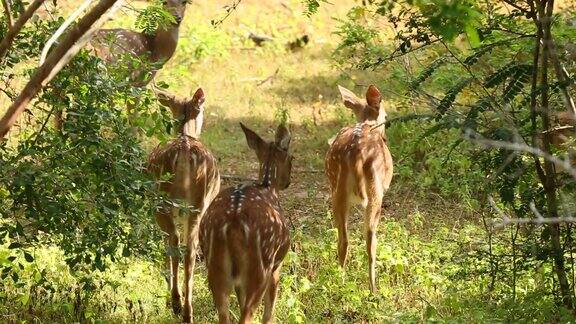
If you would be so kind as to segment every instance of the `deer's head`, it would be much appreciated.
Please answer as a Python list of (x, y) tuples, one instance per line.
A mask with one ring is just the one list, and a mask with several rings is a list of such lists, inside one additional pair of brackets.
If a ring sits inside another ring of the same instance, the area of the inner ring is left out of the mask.
[(239, 123), (245, 135), (249, 147), (255, 151), (260, 165), (259, 179), (264, 185), (268, 185), (276, 189), (286, 189), (290, 183), (293, 156), (289, 152), (289, 146), (291, 138), (289, 130), (283, 125), (279, 125), (276, 132), (274, 142), (269, 142), (265, 141), (256, 133), (241, 123)]
[(180, 98), (174, 95), (154, 87), (154, 90), (160, 103), (170, 109), (174, 118), (180, 121), (179, 126), (179, 133), (196, 138), (200, 136), (203, 123), (203, 116), (205, 96), (202, 88), (198, 88), (191, 98)]
[(380, 92), (376, 86), (370, 85), (367, 90), (365, 95), (365, 99), (360, 98), (351, 91), (339, 85), (338, 88), (345, 106), (352, 110), (354, 113), (358, 122), (370, 121), (374, 120), (378, 123), (385, 123), (387, 114), (382, 106), (381, 108), (381, 103), (382, 97)]
[(171, 14), (173, 15), (176, 21), (176, 22), (178, 26), (182, 21), (183, 20), (186, 7), (188, 0), (164, 0), (163, 4), (165, 9)]

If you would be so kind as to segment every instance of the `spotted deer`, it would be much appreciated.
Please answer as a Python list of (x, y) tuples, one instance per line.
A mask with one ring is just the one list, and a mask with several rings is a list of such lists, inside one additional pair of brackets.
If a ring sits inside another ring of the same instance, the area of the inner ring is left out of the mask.
[(201, 113), (205, 97), (202, 89), (198, 89), (189, 101), (184, 101), (180, 107), (183, 117), (179, 129), (180, 133), (175, 139), (162, 146), (157, 146), (149, 156), (148, 170), (158, 181), (160, 190), (167, 194), (169, 199), (182, 201), (187, 208), (181, 208), (175, 205), (167, 203), (159, 207), (156, 213), (156, 220), (161, 229), (168, 234), (166, 239), (167, 249), (168, 286), (171, 292), (172, 309), (175, 314), (180, 314), (182, 307), (178, 279), (179, 262), (180, 258), (179, 245), (181, 240), (180, 231), (185, 245), (184, 262), (184, 297), (183, 318), (184, 322), (190, 322), (192, 317), (192, 281), (198, 242), (198, 232), (199, 224), (208, 206), (220, 189), (220, 177), (215, 158), (210, 152), (198, 139), (201, 129)]
[(138, 86), (146, 86), (154, 77), (158, 68), (161, 68), (165, 62), (171, 58), (175, 52), (178, 43), (180, 23), (183, 19), (188, 0), (164, 0), (164, 6), (167, 11), (173, 15), (175, 22), (169, 26), (159, 26), (151, 35), (131, 30), (118, 28), (112, 29), (102, 29), (97, 32), (93, 40), (91, 41), (91, 45), (96, 55), (108, 62), (116, 62), (123, 55), (130, 54), (154, 65), (154, 69), (150, 71), (134, 71), (133, 78), (134, 84)]
[[(193, 106), (195, 105), (194, 98), (185, 97), (185, 98), (177, 96), (166, 91), (152, 86), (153, 89), (159, 102), (163, 105), (169, 108), (174, 119), (181, 120), (184, 116), (184, 110), (195, 109)], [(200, 135), (203, 123), (204, 106), (200, 104), (198, 113), (193, 122), (185, 124), (179, 123), (178, 127), (176, 130), (177, 134), (184, 132), (188, 134), (195, 134), (194, 137), (198, 138)], [(183, 130), (182, 127), (186, 127), (188, 129)]]
[[(139, 87), (144, 87), (152, 81), (158, 71), (174, 54), (178, 43), (180, 24), (183, 19), (188, 0), (164, 0), (164, 8), (173, 15), (175, 23), (168, 26), (159, 26), (151, 35), (144, 33), (131, 30), (118, 28), (112, 29), (102, 29), (96, 32), (88, 47), (91, 49), (94, 54), (109, 63), (117, 63), (123, 56), (128, 55), (138, 58), (142, 61), (150, 64), (151, 68), (147, 69), (138, 64), (131, 66), (133, 70), (130, 76), (130, 81), (132, 85)], [(62, 111), (56, 111), (54, 123), (57, 129), (62, 129), (64, 119)], [(139, 105), (136, 103), (128, 103), (127, 108), (131, 120), (135, 118), (139, 113), (134, 109)]]
[(376, 292), (375, 265), (377, 240), (376, 233), (380, 218), (383, 195), (388, 189), (391, 182), (393, 171), (393, 161), (387, 145), (384, 126), (386, 113), (381, 104), (381, 93), (374, 85), (370, 85), (366, 93), (366, 100), (359, 98), (349, 90), (338, 85), (345, 106), (354, 112), (358, 123), (352, 127), (345, 127), (339, 132), (330, 146), (325, 159), (325, 169), (331, 189), (332, 211), (334, 223), (338, 231), (338, 256), (340, 265), (344, 267), (347, 261), (348, 247), (348, 217), (351, 207), (355, 205), (361, 205), (364, 210), (364, 230), (366, 238), (369, 261), (370, 290)]
[(560, 112), (556, 112), (551, 115), (553, 123), (556, 127), (550, 131), (552, 135), (551, 140), (552, 144), (557, 145), (561, 145), (567, 143), (574, 137), (575, 133), (576, 121), (576, 117), (570, 113), (566, 111), (562, 111)]
[(285, 217), (279, 203), (278, 192), (288, 187), (290, 183), (292, 156), (288, 152), (290, 137), (288, 129), (281, 125), (276, 132), (275, 142), (267, 142), (251, 130), (241, 124), (249, 147), (255, 151), (260, 165), (259, 179), (257, 183), (243, 184), (223, 190), (211, 203), (200, 225), (200, 244), (206, 263), (209, 285), (218, 314), (220, 323), (229, 323), (229, 295), (234, 287), (241, 309), (240, 323), (251, 323), (255, 311), (263, 296), (265, 301), (263, 323), (271, 323), (278, 287), (281, 264), (289, 248), (289, 233)]

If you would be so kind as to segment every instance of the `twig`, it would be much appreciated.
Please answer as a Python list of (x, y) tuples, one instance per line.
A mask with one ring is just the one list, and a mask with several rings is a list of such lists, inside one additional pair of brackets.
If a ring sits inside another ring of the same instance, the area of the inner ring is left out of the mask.
[(300, 173), (322, 173), (326, 172), (324, 170), (314, 169), (309, 169), (307, 170), (299, 170)]
[(226, 12), (225, 16), (218, 20), (212, 20), (211, 23), (213, 27), (216, 27), (221, 24), (230, 16), (232, 12), (236, 10), (238, 6), (242, 1), (243, 0), (235, 0), (235, 1), (232, 5), (228, 6), (225, 7)]
[(558, 126), (548, 130), (542, 131), (541, 134), (545, 134), (552, 133), (563, 130), (571, 130), (576, 129), (576, 126), (570, 125), (566, 125), (562, 126)]
[(238, 181), (256, 181), (259, 179), (252, 178), (248, 178), (232, 175), (220, 175), (220, 178), (223, 179)]
[(576, 217), (552, 217), (544, 218), (541, 214), (536, 208), (533, 202), (530, 203), (530, 208), (536, 217), (534, 218), (511, 218), (500, 209), (496, 204), (493, 198), (489, 197), (488, 199), (492, 208), (501, 216), (501, 221), (493, 222), (493, 229), (499, 229), (505, 227), (509, 225), (530, 224), (540, 225), (549, 224), (572, 223), (576, 223)]
[(279, 72), (280, 68), (278, 67), (273, 74), (268, 77), (265, 79), (257, 83), (257, 86), (260, 86), (270, 81), (276, 77)]
[(529, 13), (530, 11), (528, 9), (520, 7), (519, 5), (515, 3), (517, 1), (507, 0), (503, 0), (505, 3), (524, 13)]
[(398, 53), (398, 48), (397, 48), (389, 55), (385, 57), (381, 58), (380, 58), (375, 62), (368, 65), (370, 67), (372, 67), (380, 64), (384, 62), (389, 61), (394, 59), (408, 54), (419, 50), (434, 44), (435, 43), (441, 41), (441, 38), (439, 38), (429, 42), (416, 47), (412, 47), (410, 50), (403, 52)]
[(512, 151), (523, 152), (534, 154), (543, 158), (546, 160), (562, 167), (576, 180), (576, 170), (572, 166), (569, 159), (561, 159), (557, 157), (547, 153), (542, 150), (538, 148), (532, 147), (528, 145), (515, 142), (510, 142), (498, 141), (481, 138), (479, 134), (472, 134), (470, 129), (466, 129), (464, 136), (467, 139), (471, 140), (471, 141), (486, 147), (493, 147), (507, 149)]

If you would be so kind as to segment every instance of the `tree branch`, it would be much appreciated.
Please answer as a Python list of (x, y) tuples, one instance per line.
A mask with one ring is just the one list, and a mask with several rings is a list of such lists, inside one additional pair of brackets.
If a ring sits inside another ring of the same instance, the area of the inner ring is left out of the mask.
[(541, 213), (537, 209), (534, 203), (530, 203), (529, 207), (536, 217), (534, 218), (512, 218), (504, 213), (497, 205), (492, 197), (489, 197), (488, 199), (492, 208), (501, 216), (501, 222), (493, 222), (493, 229), (499, 229), (505, 227), (509, 225), (528, 224), (542, 225), (547, 224), (574, 223), (576, 223), (576, 217), (543, 217)]
[(541, 157), (553, 164), (563, 167), (569, 175), (576, 179), (576, 169), (571, 164), (569, 159), (561, 159), (542, 150), (541, 149), (524, 144), (515, 142), (508, 142), (491, 140), (482, 138), (480, 134), (474, 133), (467, 129), (464, 135), (466, 139), (486, 147), (501, 148), (512, 151), (523, 152), (536, 155)]
[(529, 10), (518, 5), (515, 0), (503, 0), (503, 2), (524, 13), (527, 13), (531, 12)]
[(0, 121), (0, 140), (4, 138), (10, 129), (32, 99), (58, 72), (76, 53), (89, 39), (90, 33), (96, 32), (94, 26), (97, 22), (103, 24), (104, 21), (100, 19), (106, 12), (120, 0), (101, 0), (98, 4), (93, 7), (64, 37), (62, 41), (48, 56), (44, 64), (40, 66)]
[(551, 37), (547, 40), (550, 51), (550, 57), (552, 61), (559, 84), (560, 89), (563, 95), (563, 99), (567, 110), (572, 116), (576, 118), (576, 106), (573, 99), (570, 94), (567, 87), (572, 83), (572, 79), (568, 77), (566, 70), (562, 66), (558, 56), (556, 46), (553, 38)]
[(39, 65), (42, 65), (45, 61), (47, 56), (50, 49), (57, 39), (61, 36), (71, 23), (80, 16), (79, 15), (81, 14), (89, 7), (93, 0), (85, 0), (64, 22), (56, 31), (46, 43), (42, 51), (39, 61)]
[(6, 17), (7, 19), (8, 29), (11, 29), (13, 24), (13, 19), (10, 6), (10, 0), (2, 0), (2, 4), (4, 8)]
[(0, 60), (2, 60), (8, 51), (11, 46), (17, 35), (21, 30), (27, 21), (31, 18), (34, 13), (42, 4), (46, 0), (34, 0), (28, 7), (24, 13), (22, 14), (11, 28), (9, 28), (7, 33), (3, 40), (0, 43)]

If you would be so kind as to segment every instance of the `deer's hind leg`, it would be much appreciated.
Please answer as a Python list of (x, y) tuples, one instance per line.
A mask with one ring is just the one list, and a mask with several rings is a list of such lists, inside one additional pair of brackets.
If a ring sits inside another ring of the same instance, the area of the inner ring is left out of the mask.
[(277, 296), (279, 282), (280, 276), (280, 270), (281, 266), (278, 266), (272, 273), (269, 279), (268, 287), (267, 288), (264, 299), (264, 313), (262, 321), (263, 324), (271, 324), (273, 320), (273, 316), (276, 298)]
[(377, 241), (377, 229), (380, 219), (382, 206), (381, 208), (383, 193), (383, 189), (377, 175), (371, 168), (369, 170), (365, 170), (367, 179), (366, 183), (368, 196), (367, 194), (368, 203), (366, 207), (364, 223), (367, 248), (367, 252), (369, 260), (369, 270), (370, 288), (371, 292), (375, 292), (377, 290), (376, 285), (376, 263)]
[[(233, 284), (230, 269), (228, 252), (221, 246), (213, 245), (213, 246), (210, 252), (210, 257), (207, 261), (208, 277), (208, 282), (218, 314), (219, 322), (221, 324), (225, 324), (230, 323), (229, 307), (230, 307), (229, 299)], [(222, 239), (216, 236), (210, 239)], [(216, 230), (210, 235), (217, 235)]]
[(332, 191), (332, 209), (334, 225), (335, 225), (338, 231), (338, 257), (340, 265), (344, 267), (346, 263), (348, 255), (348, 244), (349, 240), (347, 223), (349, 211), (351, 206), (350, 197), (347, 186), (346, 181), (345, 173), (341, 173), (341, 175), (338, 179), (336, 186)]
[[(186, 251), (184, 255), (184, 311), (183, 322), (191, 322), (192, 316), (192, 301), (193, 279), (197, 251), (198, 249), (198, 234), (200, 221), (205, 211), (206, 207), (204, 201), (200, 200), (195, 203), (196, 211), (191, 213), (187, 221), (186, 242)], [(203, 199), (205, 196), (199, 196)]]
[(163, 207), (155, 215), (157, 222), (162, 231), (164, 231), (168, 235), (166, 239), (166, 261), (168, 276), (167, 275), (168, 286), (171, 292), (171, 302), (174, 315), (179, 315), (182, 308), (180, 290), (179, 292), (178, 278), (180, 255), (179, 249), (180, 237), (173, 217), (171, 208)]

